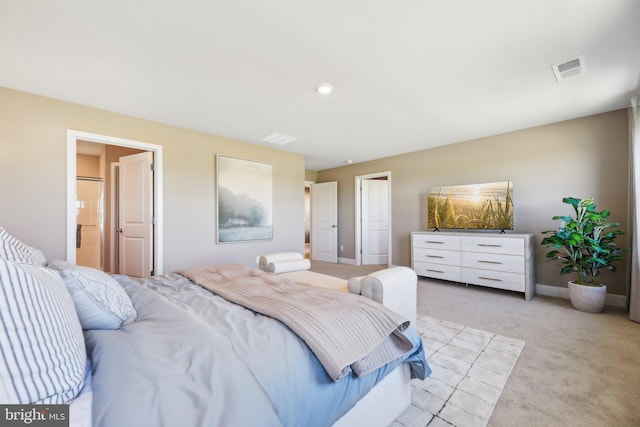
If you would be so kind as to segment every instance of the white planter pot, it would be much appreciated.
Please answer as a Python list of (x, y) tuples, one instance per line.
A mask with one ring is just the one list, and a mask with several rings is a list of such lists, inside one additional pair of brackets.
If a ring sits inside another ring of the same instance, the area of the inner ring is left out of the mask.
[(581, 311), (592, 313), (600, 313), (603, 309), (605, 304), (607, 288), (605, 285), (595, 286), (588, 286), (577, 284), (571, 281), (568, 284), (569, 294), (570, 300), (574, 308)]

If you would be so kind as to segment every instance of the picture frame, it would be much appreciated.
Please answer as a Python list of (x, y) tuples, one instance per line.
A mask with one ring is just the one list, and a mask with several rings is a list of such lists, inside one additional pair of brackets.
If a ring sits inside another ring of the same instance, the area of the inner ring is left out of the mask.
[(216, 177), (217, 243), (247, 242), (273, 239), (273, 166), (268, 163), (216, 154)]

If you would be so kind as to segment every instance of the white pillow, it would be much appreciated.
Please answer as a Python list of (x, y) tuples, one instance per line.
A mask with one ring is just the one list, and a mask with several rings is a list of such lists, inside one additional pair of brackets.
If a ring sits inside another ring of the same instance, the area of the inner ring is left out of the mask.
[(47, 260), (45, 254), (40, 250), (34, 247), (26, 245), (26, 252), (28, 253), (34, 264), (42, 266), (46, 266), (47, 262)]
[(272, 272), (277, 274), (289, 272), (310, 270), (310, 263), (309, 259), (300, 259), (298, 260), (293, 260), (281, 261), (269, 262), (267, 270), (268, 272)]
[(104, 272), (88, 267), (76, 265), (62, 261), (50, 261), (48, 267), (59, 271), (73, 299), (80, 322), (84, 330), (105, 329), (118, 329), (136, 319), (137, 313), (127, 293), (117, 281)]
[(70, 296), (58, 273), (43, 267), (0, 259), (0, 353), (0, 402), (7, 404), (64, 404), (74, 398), (81, 391), (85, 374), (86, 353), (83, 334)]
[(264, 255), (259, 257), (259, 268), (264, 271), (269, 271), (269, 264), (273, 262), (284, 261), (290, 261), (304, 259), (304, 257), (301, 253), (295, 252), (281, 252), (279, 253), (275, 253)]

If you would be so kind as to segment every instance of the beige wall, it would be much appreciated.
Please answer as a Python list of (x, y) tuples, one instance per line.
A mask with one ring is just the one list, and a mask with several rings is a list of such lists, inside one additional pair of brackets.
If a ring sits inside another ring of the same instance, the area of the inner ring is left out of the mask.
[[(627, 232), (628, 186), (628, 121), (626, 109), (427, 150), (318, 172), (318, 182), (338, 181), (339, 215), (339, 245), (344, 245), (344, 250), (338, 254), (343, 258), (355, 258), (354, 242), (355, 238), (354, 177), (377, 172), (391, 171), (392, 193), (392, 236), (393, 264), (410, 266), (410, 231), (426, 229), (426, 194), (429, 187), (434, 186), (488, 182), (506, 180), (514, 180), (514, 224), (516, 232), (533, 233), (537, 240), (536, 263), (536, 283), (564, 287), (570, 276), (558, 274), (559, 265), (545, 261), (545, 250), (539, 245), (542, 230), (556, 229), (558, 223), (551, 219), (554, 215), (569, 214), (573, 211), (561, 202), (564, 196), (595, 197), (598, 207), (612, 210), (612, 220), (621, 222)], [(626, 263), (620, 263), (615, 274), (603, 273), (602, 278), (609, 286), (608, 293), (623, 295), (626, 293)], [(627, 239), (625, 235), (618, 241), (620, 246), (627, 246)]]
[(314, 182), (316, 182), (318, 178), (318, 173), (317, 171), (309, 170), (305, 170), (305, 181)]
[[(49, 258), (66, 259), (66, 131), (71, 129), (134, 140), (163, 146), (164, 164), (164, 272), (187, 267), (223, 262), (237, 262), (254, 266), (256, 256), (269, 252), (289, 250), (304, 251), (304, 158), (300, 155), (108, 112), (0, 87), (0, 204), (0, 224), (28, 244), (41, 248)], [(217, 153), (271, 163), (274, 167), (274, 239), (270, 241), (216, 245), (215, 174), (215, 157)]]

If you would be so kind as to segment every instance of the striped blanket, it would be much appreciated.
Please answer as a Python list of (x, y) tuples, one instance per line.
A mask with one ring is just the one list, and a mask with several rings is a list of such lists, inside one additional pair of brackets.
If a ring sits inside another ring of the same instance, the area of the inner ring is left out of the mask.
[(278, 319), (289, 327), (309, 346), (332, 379), (338, 381), (353, 370), (356, 375), (363, 376), (396, 359), (412, 349), (413, 345), (402, 332), (409, 324), (408, 320), (379, 304), (361, 296), (297, 283), (285, 277), (240, 265), (226, 264), (176, 271), (198, 285), (232, 302), (264, 315)]

